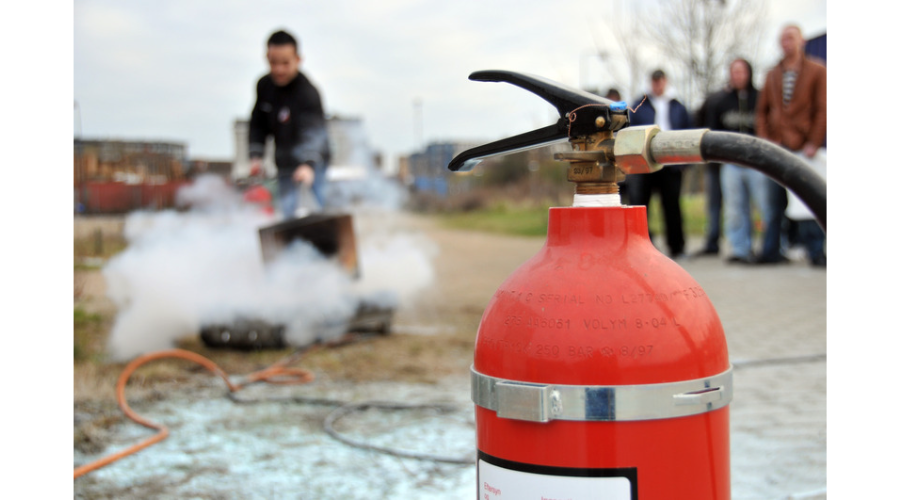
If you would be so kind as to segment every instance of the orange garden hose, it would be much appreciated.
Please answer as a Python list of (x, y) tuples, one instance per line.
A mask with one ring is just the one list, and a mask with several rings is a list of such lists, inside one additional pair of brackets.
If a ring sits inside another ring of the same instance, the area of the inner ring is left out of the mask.
[(250, 374), (242, 384), (232, 383), (227, 374), (220, 367), (204, 356), (183, 349), (172, 349), (147, 354), (137, 357), (126, 366), (118, 380), (116, 388), (117, 400), (120, 408), (127, 417), (139, 424), (159, 431), (157, 434), (126, 449), (74, 469), (74, 478), (108, 465), (122, 458), (135, 453), (165, 439), (169, 433), (168, 427), (143, 418), (132, 410), (126, 401), (125, 394), (126, 384), (132, 373), (139, 367), (148, 362), (164, 358), (180, 358), (200, 364), (223, 379), (231, 392), (235, 392), (250, 384), (261, 382), (276, 384), (303, 384), (311, 382), (314, 378), (313, 372), (300, 368), (293, 368), (286, 366), (297, 359), (302, 352), (300, 351), (264, 369)]

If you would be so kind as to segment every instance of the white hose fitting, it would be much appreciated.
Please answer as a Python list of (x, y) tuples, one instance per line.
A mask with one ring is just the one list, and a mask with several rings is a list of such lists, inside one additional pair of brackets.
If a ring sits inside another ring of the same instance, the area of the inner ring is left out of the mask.
[(583, 195), (575, 194), (574, 197), (573, 207), (621, 207), (621, 197), (617, 192), (612, 194), (599, 194)]

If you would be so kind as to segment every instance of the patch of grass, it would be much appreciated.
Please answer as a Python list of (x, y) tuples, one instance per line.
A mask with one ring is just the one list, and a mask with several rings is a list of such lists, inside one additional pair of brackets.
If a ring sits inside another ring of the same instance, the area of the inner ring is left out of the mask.
[(73, 248), (75, 258), (95, 257), (100, 258), (107, 259), (123, 251), (127, 246), (127, 240), (120, 234), (107, 234), (98, 230), (91, 237), (79, 238), (74, 239)]
[(95, 360), (100, 354), (98, 347), (102, 330), (104, 319), (102, 315), (94, 313), (89, 313), (77, 306), (74, 310), (74, 359), (75, 363)]
[[(545, 236), (547, 231), (548, 217), (548, 206), (537, 206), (517, 205), (499, 203), (489, 208), (470, 212), (445, 214), (439, 216), (445, 226), (456, 229), (463, 229), (523, 236)], [(702, 193), (682, 196), (681, 204), (685, 236), (701, 236), (705, 234), (706, 218), (705, 197)], [(649, 229), (656, 234), (664, 234), (664, 220), (658, 195), (651, 199), (649, 210)]]
[(74, 271), (99, 271), (103, 268), (102, 264), (94, 263), (76, 262), (74, 265)]
[(453, 229), (464, 229), (522, 236), (545, 236), (547, 231), (548, 215), (548, 207), (540, 206), (528, 206), (516, 207), (503, 204), (498, 204), (488, 209), (462, 213), (449, 214), (440, 216), (443, 224)]
[[(702, 193), (690, 195), (682, 195), (681, 200), (681, 204), (683, 227), (685, 236), (703, 236), (705, 233), (707, 217), (705, 195)], [(665, 234), (665, 226), (661, 203), (658, 196), (652, 196), (649, 208), (649, 227), (651, 232), (658, 235)]]
[[(311, 350), (290, 366), (300, 367), (334, 380), (365, 381), (400, 381), (420, 383), (435, 383), (444, 374), (464, 372), (469, 363), (468, 356), (474, 347), (474, 340), (467, 334), (445, 334), (425, 337), (421, 336), (392, 334), (363, 337), (354, 342), (335, 347)], [(207, 348), (197, 336), (180, 340), (178, 347), (195, 352), (212, 360), (229, 375), (244, 375), (268, 367), (292, 354), (294, 349), (247, 351)], [(159, 361), (154, 368), (142, 367), (141, 372), (145, 381), (153, 382), (164, 379), (162, 368), (173, 370), (165, 375), (172, 378), (177, 370), (208, 374), (202, 367), (182, 362)], [(464, 365), (459, 365), (458, 359), (466, 360)]]

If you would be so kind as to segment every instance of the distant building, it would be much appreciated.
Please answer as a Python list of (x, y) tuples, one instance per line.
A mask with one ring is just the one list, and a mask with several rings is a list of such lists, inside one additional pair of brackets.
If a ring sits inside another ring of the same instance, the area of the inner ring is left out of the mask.
[(448, 178), (454, 174), (447, 169), (451, 160), (458, 154), (481, 144), (477, 142), (434, 142), (427, 145), (424, 151), (414, 153), (400, 160), (400, 170), (404, 175), (407, 183), (412, 185), (415, 190), (433, 192), (442, 195), (448, 194)]
[[(240, 119), (234, 121), (233, 127), (234, 153), (234, 158), (232, 163), (231, 178), (236, 179), (248, 177), (250, 170), (249, 147), (249, 120)], [(274, 158), (274, 143), (271, 137), (268, 139), (263, 159), (263, 168), (266, 173), (270, 175), (275, 175), (276, 169)]]
[(87, 140), (75, 139), (74, 144), (74, 164), (76, 184), (88, 181), (105, 181), (124, 182), (128, 184), (159, 184), (174, 180), (180, 180), (184, 178), (187, 168), (187, 147), (184, 143), (111, 140)]
[(369, 172), (380, 170), (380, 155), (376, 154), (368, 142), (362, 119), (355, 117), (339, 117), (335, 116), (327, 118), (327, 124), (331, 153), (331, 160), (328, 171), (328, 180), (341, 180), (365, 177)]
[(414, 180), (410, 171), (409, 160), (409, 156), (402, 156), (398, 158), (397, 175), (403, 185), (408, 185), (412, 184)]
[(230, 179), (233, 168), (233, 162), (229, 161), (222, 161), (199, 159), (192, 159), (189, 163), (189, 174), (193, 179), (199, 175), (208, 174), (216, 175)]
[[(432, 192), (443, 196), (465, 192), (479, 183), (468, 175), (480, 177), (485, 169), (491, 168), (490, 160), (476, 166), (470, 172), (451, 172), (448, 168), (450, 161), (456, 156), (465, 151), (488, 142), (458, 142), (434, 142), (427, 145), (424, 151), (414, 153), (406, 157), (401, 157), (399, 163), (400, 174), (405, 183), (418, 191)], [(522, 169), (536, 169), (539, 164), (552, 161), (553, 154), (557, 152), (570, 151), (571, 147), (566, 143), (558, 143), (526, 151)], [(563, 164), (559, 168), (566, 168)]]
[(74, 200), (76, 213), (124, 213), (138, 209), (156, 209), (173, 207), (176, 190), (185, 183), (189, 168), (186, 145), (182, 143), (141, 141), (107, 140), (91, 140), (75, 139), (73, 148), (74, 164)]

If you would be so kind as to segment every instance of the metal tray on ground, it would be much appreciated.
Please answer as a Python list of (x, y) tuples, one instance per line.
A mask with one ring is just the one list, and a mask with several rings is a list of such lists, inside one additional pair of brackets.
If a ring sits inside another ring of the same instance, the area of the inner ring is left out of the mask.
[[(242, 350), (282, 349), (289, 347), (301, 348), (307, 345), (292, 345), (285, 337), (285, 326), (258, 319), (240, 319), (230, 324), (211, 324), (201, 327), (200, 336), (205, 345), (212, 348), (224, 348)], [(390, 331), (394, 309), (370, 304), (360, 304), (356, 313), (346, 324), (321, 325), (321, 334), (316, 336), (308, 345), (321, 341), (336, 334), (365, 333), (388, 335)]]

